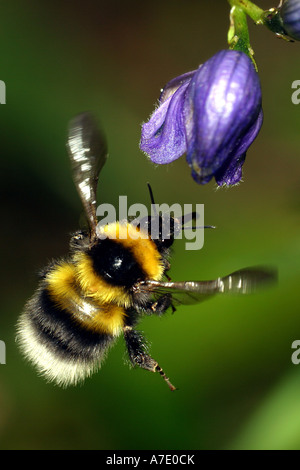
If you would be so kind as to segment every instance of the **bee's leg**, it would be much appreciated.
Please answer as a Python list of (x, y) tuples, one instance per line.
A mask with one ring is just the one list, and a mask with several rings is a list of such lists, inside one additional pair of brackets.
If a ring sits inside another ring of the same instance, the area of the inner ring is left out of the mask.
[(170, 262), (167, 260), (165, 260), (164, 263), (164, 275), (169, 279), (167, 280), (171, 280), (170, 276), (166, 273), (166, 272), (170, 270), (171, 266)]
[(172, 298), (171, 294), (164, 294), (156, 300), (154, 301), (149, 301), (145, 304), (142, 305), (138, 310), (139, 310), (143, 313), (150, 314), (155, 314), (159, 315), (164, 314), (169, 307), (171, 307), (173, 312), (173, 314), (176, 310), (172, 303)]
[(172, 303), (172, 298), (171, 294), (166, 294), (162, 296), (157, 300), (152, 302), (148, 302), (148, 308), (146, 309), (146, 313), (154, 313), (160, 315), (166, 312), (166, 310), (170, 307), (172, 308), (172, 312), (173, 314), (176, 310), (176, 309)]
[(172, 391), (176, 390), (176, 387), (172, 385), (168, 378), (157, 362), (153, 358), (147, 354), (147, 346), (145, 340), (140, 332), (135, 330), (129, 326), (125, 326), (123, 329), (126, 344), (130, 360), (133, 366), (137, 365), (142, 368), (154, 372), (158, 372), (166, 382), (170, 389)]

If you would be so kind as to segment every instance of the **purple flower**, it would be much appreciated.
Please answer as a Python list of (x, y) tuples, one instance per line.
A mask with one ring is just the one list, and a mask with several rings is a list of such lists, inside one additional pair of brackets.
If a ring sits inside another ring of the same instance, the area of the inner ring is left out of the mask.
[(140, 146), (141, 150), (148, 154), (154, 163), (163, 164), (170, 163), (186, 153), (186, 159), (192, 170), (192, 175), (197, 183), (205, 184), (215, 177), (218, 185), (233, 185), (240, 181), (242, 174), (242, 166), (244, 162), (247, 150), (257, 135), (262, 124), (261, 91), (258, 75), (250, 58), (241, 51), (225, 50), (217, 53), (195, 71), (183, 75), (174, 79), (166, 85), (161, 94), (158, 107), (151, 116), (149, 121), (143, 125)]
[(289, 36), (294, 39), (300, 41), (300, 0), (287, 0), (282, 7), (280, 11), (280, 15), (282, 19), (284, 29)]

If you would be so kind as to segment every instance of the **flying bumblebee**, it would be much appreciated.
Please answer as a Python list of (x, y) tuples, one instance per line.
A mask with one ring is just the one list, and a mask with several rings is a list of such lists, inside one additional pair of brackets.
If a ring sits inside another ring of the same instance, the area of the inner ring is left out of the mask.
[(41, 273), (38, 288), (33, 296), (27, 303), (17, 325), (17, 340), (22, 352), (46, 379), (63, 387), (77, 384), (99, 369), (109, 348), (119, 335), (123, 334), (131, 364), (160, 374), (171, 390), (176, 390), (158, 363), (150, 356), (143, 335), (135, 328), (142, 315), (162, 315), (171, 307), (174, 312), (176, 305), (196, 303), (218, 293), (250, 293), (264, 282), (273, 279), (273, 273), (263, 269), (243, 269), (225, 277), (210, 281), (194, 281), (172, 282), (167, 273), (170, 268), (169, 258), (177, 221), (171, 224), (170, 237), (164, 237), (161, 231), (158, 239), (151, 238), (151, 216), (143, 228), (128, 221), (117, 221), (104, 225), (98, 223), (96, 213), (96, 194), (99, 174), (107, 158), (107, 148), (105, 139), (90, 113), (81, 113), (70, 122), (67, 146), (70, 158), (74, 182), (82, 202), (88, 225), (88, 230), (77, 231), (70, 239), (70, 253), (67, 258), (51, 262)]

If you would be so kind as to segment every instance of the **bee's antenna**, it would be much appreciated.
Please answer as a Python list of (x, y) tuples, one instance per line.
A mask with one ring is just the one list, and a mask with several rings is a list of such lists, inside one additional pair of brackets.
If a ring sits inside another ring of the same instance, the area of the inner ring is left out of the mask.
[(148, 189), (150, 194), (151, 203), (154, 204), (155, 204), (153, 193), (151, 186), (149, 182), (147, 182)]
[(157, 213), (154, 199), (153, 192), (151, 186), (149, 182), (147, 182), (147, 184), (150, 196), (151, 203), (154, 208), (155, 214), (157, 217)]
[(190, 229), (194, 230), (199, 229), (208, 229), (206, 228), (215, 229), (216, 227), (217, 226), (208, 225), (206, 226), (191, 226), (193, 227), (188, 226), (184, 226), (184, 229)]
[(181, 224), (182, 224), (181, 228), (188, 229), (192, 229), (194, 230), (199, 229), (212, 228), (212, 229), (216, 228), (216, 227), (212, 225), (199, 226), (195, 226), (189, 227), (191, 226), (185, 226), (185, 224), (192, 220), (196, 220), (199, 218), (199, 214), (198, 213), (194, 211), (194, 212), (185, 215), (182, 218)]

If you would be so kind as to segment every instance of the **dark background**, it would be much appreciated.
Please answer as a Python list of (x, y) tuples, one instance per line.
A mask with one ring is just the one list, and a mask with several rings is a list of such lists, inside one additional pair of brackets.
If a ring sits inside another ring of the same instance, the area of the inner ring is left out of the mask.
[[(291, 363), (291, 343), (300, 336), (299, 293), (300, 269), (300, 188), (299, 119), (300, 107), (291, 103), (292, 81), (300, 79), (299, 44), (280, 40), (267, 30), (249, 23), (251, 39), (261, 79), (265, 121), (259, 136), (248, 152), (242, 184), (229, 190), (217, 189), (213, 182), (203, 187), (195, 184), (183, 157), (170, 166), (154, 167), (139, 150), (140, 129), (154, 108), (161, 87), (170, 79), (195, 68), (219, 50), (226, 47), (229, 7), (226, 1), (177, 0), (149, 1), (56, 1), (46, 2), (13, 0), (1, 3), (0, 54), (0, 78), (7, 86), (7, 104), (0, 107), (1, 208), (1, 283), (2, 289), (0, 339), (6, 343), (7, 365), (0, 365), (0, 448), (8, 449), (300, 449), (300, 367)], [(36, 272), (51, 259), (66, 254), (70, 232), (78, 229), (81, 207), (71, 177), (65, 146), (67, 123), (74, 115), (85, 110), (93, 111), (104, 127), (109, 145), (110, 157), (102, 172), (99, 187), (99, 201), (117, 205), (119, 195), (128, 195), (128, 205), (138, 202), (150, 204), (146, 181), (151, 182), (158, 203), (205, 203), (205, 223), (217, 225), (217, 230), (206, 232), (204, 248), (197, 252), (184, 250), (184, 240), (176, 243), (171, 273), (172, 279), (212, 279), (249, 265), (273, 265), (279, 269), (279, 285), (249, 297), (219, 297), (194, 307), (182, 307), (163, 318), (145, 318), (139, 326), (152, 343), (152, 352), (179, 390), (172, 394), (159, 376), (140, 370), (132, 370), (124, 365), (125, 347), (120, 337), (100, 371), (80, 387), (63, 390), (46, 383), (21, 357), (15, 343), (15, 324), (25, 302), (36, 288)], [(266, 9), (277, 5), (262, 0), (259, 5)]]

